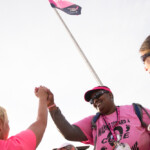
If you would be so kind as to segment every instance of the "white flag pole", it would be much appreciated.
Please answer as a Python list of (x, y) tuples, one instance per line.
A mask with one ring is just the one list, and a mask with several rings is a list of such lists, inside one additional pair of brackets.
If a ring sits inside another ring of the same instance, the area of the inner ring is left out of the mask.
[(94, 76), (98, 84), (101, 86), (103, 85), (97, 74), (92, 66), (83, 52), (76, 40), (72, 34), (64, 21), (56, 9), (54, 8), (55, 11), (58, 17), (61, 21), (69, 34), (74, 43), (79, 51), (81, 55), (85, 61), (90, 70)]

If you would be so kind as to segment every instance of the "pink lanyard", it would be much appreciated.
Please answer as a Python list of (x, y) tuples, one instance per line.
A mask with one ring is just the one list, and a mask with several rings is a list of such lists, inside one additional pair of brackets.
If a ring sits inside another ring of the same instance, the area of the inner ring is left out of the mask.
[(120, 120), (120, 111), (119, 107), (116, 107), (117, 118), (117, 122), (116, 123), (113, 127), (110, 125), (111, 124), (106, 121), (106, 116), (104, 115), (102, 115), (103, 119), (104, 120), (106, 124), (108, 129), (109, 129), (112, 134), (115, 141), (117, 141), (117, 137), (114, 131), (114, 128), (119, 124)]

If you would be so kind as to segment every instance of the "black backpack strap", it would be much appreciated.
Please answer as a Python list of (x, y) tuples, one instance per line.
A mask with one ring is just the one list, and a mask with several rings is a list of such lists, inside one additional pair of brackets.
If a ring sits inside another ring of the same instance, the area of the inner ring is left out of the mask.
[(97, 138), (97, 133), (94, 140), (94, 149), (93, 150), (97, 149), (96, 148)]
[[(97, 130), (96, 122), (99, 118), (101, 114), (99, 113), (101, 112), (97, 112), (95, 116), (93, 118), (91, 123), (92, 125), (92, 129)], [(94, 140), (94, 150), (96, 149), (97, 137), (97, 132)]]
[(137, 103), (133, 103), (132, 106), (133, 104), (134, 110), (139, 119), (141, 123), (142, 127), (147, 128), (147, 124), (143, 121), (143, 114), (142, 110), (144, 110), (150, 119), (150, 116), (146, 109), (141, 105)]
[(92, 129), (96, 129), (95, 130), (97, 129), (96, 124), (96, 122), (99, 118), (101, 114), (99, 113), (101, 112), (97, 112), (95, 116), (93, 118), (91, 124), (92, 122)]

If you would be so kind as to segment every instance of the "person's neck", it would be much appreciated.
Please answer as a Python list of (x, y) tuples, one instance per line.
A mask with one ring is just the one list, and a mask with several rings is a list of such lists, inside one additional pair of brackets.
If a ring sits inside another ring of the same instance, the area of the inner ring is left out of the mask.
[(116, 110), (116, 106), (114, 104), (113, 106), (108, 113), (105, 114), (108, 115), (114, 113)]

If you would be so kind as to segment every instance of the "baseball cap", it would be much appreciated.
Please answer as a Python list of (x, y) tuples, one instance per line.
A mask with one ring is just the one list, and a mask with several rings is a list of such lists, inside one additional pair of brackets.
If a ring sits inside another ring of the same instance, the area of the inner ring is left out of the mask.
[(96, 86), (98, 87), (94, 87), (93, 89), (87, 91), (84, 95), (84, 97), (85, 101), (89, 102), (91, 98), (92, 97), (90, 97), (93, 92), (99, 90), (104, 90), (109, 92), (112, 93), (112, 91), (106, 86)]

